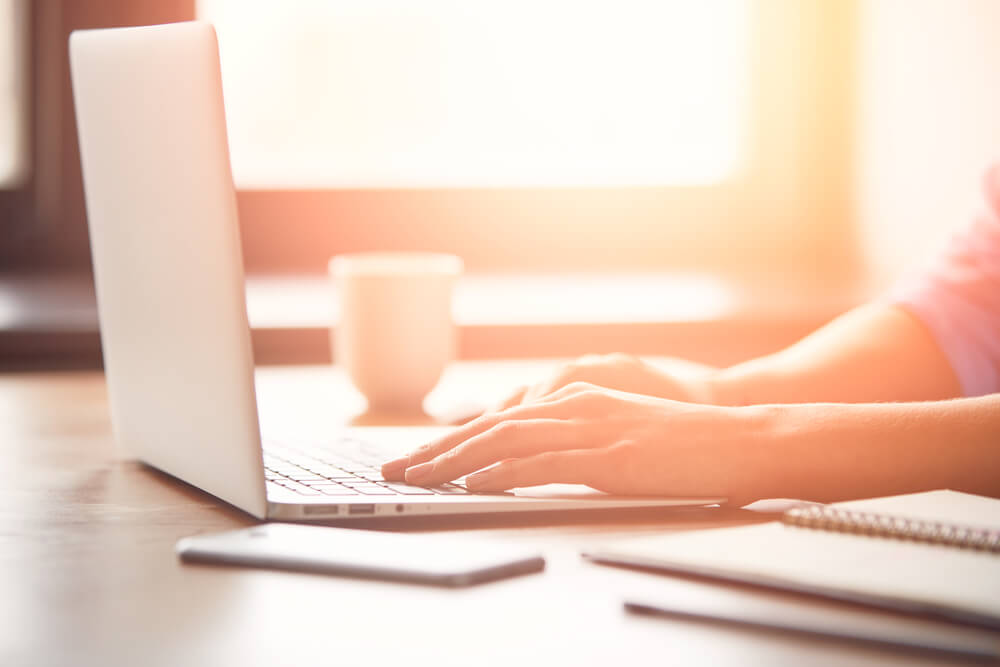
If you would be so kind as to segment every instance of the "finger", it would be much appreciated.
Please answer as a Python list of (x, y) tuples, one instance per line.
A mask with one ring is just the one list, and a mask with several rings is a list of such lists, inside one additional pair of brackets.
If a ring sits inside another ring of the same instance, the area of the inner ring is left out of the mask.
[(601, 388), (591, 383), (580, 381), (573, 382), (559, 387), (540, 399), (543, 402), (554, 402), (564, 400), (578, 395), (587, 391), (592, 391), (601, 390)]
[(404, 476), (408, 484), (436, 485), (478, 470), (504, 459), (529, 457), (551, 450), (579, 449), (597, 445), (607, 441), (606, 432), (608, 425), (592, 425), (581, 422), (552, 419), (535, 419), (503, 422), (425, 463), (407, 469)]
[(530, 386), (522, 397), (521, 404), (524, 405), (536, 402), (553, 392), (556, 389), (566, 384), (561, 375), (555, 378)]
[(547, 380), (534, 385), (530, 388), (522, 400), (522, 404), (542, 400), (558, 390), (578, 381), (573, 379), (582, 373), (586, 373), (590, 369), (603, 363), (605, 359), (602, 355), (589, 354), (581, 357), (574, 361), (562, 366), (557, 373)]
[(409, 456), (403, 456), (389, 461), (382, 464), (381, 469), (381, 474), (386, 480), (393, 481), (402, 481), (404, 478), (404, 473), (409, 464)]
[(384, 463), (381, 468), (381, 473), (388, 481), (403, 481), (405, 477), (405, 471), (412, 466), (416, 466), (432, 459), (480, 432), (486, 430), (498, 421), (497, 413), (486, 413), (461, 426), (457, 427), (444, 436), (423, 445), (403, 456)]
[(516, 488), (552, 483), (585, 484), (596, 488), (601, 485), (600, 481), (606, 473), (607, 453), (604, 448), (579, 450), (549, 451), (531, 457), (504, 461), (489, 469), (469, 476), (466, 480), (467, 487), (473, 491), (501, 491)]
[(407, 455), (383, 464), (381, 472), (389, 480), (401, 480), (406, 469), (429, 461), (502, 422), (536, 418), (560, 418), (565, 416), (565, 406), (557, 401), (542, 405), (517, 406), (497, 413), (485, 414), (464, 425), (454, 429), (444, 436), (420, 447)]
[(529, 387), (525, 385), (519, 387), (508, 396), (493, 407), (490, 411), (494, 412), (498, 412), (521, 404), (523, 398)]

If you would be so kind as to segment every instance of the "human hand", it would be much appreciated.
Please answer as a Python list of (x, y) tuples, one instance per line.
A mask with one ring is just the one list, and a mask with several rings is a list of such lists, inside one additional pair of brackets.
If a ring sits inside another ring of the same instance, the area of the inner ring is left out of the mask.
[(561, 365), (547, 378), (533, 385), (520, 387), (495, 405), (491, 411), (498, 412), (515, 406), (536, 402), (573, 383), (584, 383), (625, 392), (695, 403), (714, 403), (710, 380), (712, 368), (678, 360), (673, 361), (676, 372), (660, 369), (632, 355), (616, 353), (604, 355), (587, 355)]
[(495, 491), (552, 483), (579, 483), (614, 494), (655, 495), (711, 495), (741, 497), (745, 481), (740, 454), (748, 436), (762, 432), (757, 421), (762, 410), (698, 405), (612, 390), (585, 383), (572, 383), (537, 401), (486, 414), (404, 457), (384, 464), (382, 474), (387, 478), (430, 487), (465, 475), (470, 491)]

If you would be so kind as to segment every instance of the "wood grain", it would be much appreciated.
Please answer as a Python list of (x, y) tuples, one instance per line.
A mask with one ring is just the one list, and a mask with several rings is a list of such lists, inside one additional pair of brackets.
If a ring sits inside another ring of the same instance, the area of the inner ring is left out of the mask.
[[(914, 658), (822, 642), (768, 636), (750, 632), (625, 615), (620, 605), (627, 594), (681, 601), (687, 596), (718, 596), (723, 604), (802, 604), (757, 592), (724, 589), (703, 583), (599, 566), (580, 560), (579, 549), (605, 541), (645, 533), (728, 525), (750, 520), (739, 511), (692, 511), (607, 517), (553, 517), (412, 524), (410, 530), (459, 530), (468, 536), (532, 545), (546, 555), (546, 572), (463, 590), (439, 590), (416, 586), (288, 573), (182, 565), (173, 553), (174, 542), (184, 536), (251, 525), (251, 518), (178, 481), (118, 454), (111, 435), (103, 375), (93, 372), (0, 375), (0, 591), (0, 665), (151, 665), (392, 664), (396, 665), (535, 664), (614, 665), (630, 660), (682, 664), (885, 664)], [(363, 404), (334, 368), (264, 370), (257, 375), (263, 415), (274, 409), (273, 425), (313, 414), (317, 424), (346, 423)], [(543, 373), (546, 364), (458, 364), (428, 402), (431, 420), (459, 395), (489, 396), (522, 374)]]

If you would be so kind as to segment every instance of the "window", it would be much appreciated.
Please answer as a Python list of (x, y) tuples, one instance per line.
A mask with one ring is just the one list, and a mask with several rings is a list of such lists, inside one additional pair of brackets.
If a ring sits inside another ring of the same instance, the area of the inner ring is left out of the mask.
[(70, 30), (209, 19), (218, 27), (245, 266), (250, 275), (285, 273), (322, 275), (331, 254), (370, 249), (436, 250), (461, 254), (470, 272), (564, 273), (694, 271), (718, 279), (777, 275), (782, 286), (812, 275), (829, 282), (851, 273), (855, 254), (851, 209), (856, 0), (648, 0), (496, 0), (299, 0), (283, 3), (262, 0), (0, 0), (0, 271), (86, 276), (90, 259), (66, 47)]
[(729, 273), (849, 273), (856, 258), (850, 219), (852, 72), (856, 3), (849, 0), (718, 0), (699, 2), (623, 0), (466, 2), (456, 0), (303, 0), (293, 3), (198, 0), (197, 16), (215, 23), (219, 36), (234, 175), (237, 186), (245, 260), (249, 272), (321, 272), (333, 253), (373, 249), (433, 250), (460, 253), (470, 271), (632, 271), (689, 270)]
[(27, 76), (28, 64), (28, 11), (27, 0), (0, 0), (0, 188), (9, 188), (19, 185), (27, 175), (28, 159), (27, 105), (28, 101)]
[[(228, 0), (82, 1), (0, 0), (6, 20), (0, 22), (0, 86), (15, 86), (0, 97), (0, 151), (6, 185), (0, 185), (0, 214), (11, 241), (0, 248), (1, 259), (27, 265), (89, 266), (65, 41), (71, 29), (210, 18), (218, 26), (246, 267), (254, 272), (321, 272), (330, 254), (375, 248), (449, 251), (463, 255), (470, 270), (598, 270), (813, 271), (819, 264), (849, 272), (854, 256), (850, 200), (856, 4), (853, 0), (716, 0), (700, 2), (622, 0), (467, 2), (455, 0), (302, 0), (291, 3)], [(31, 60), (19, 74), (9, 54), (21, 49)]]
[(729, 179), (745, 150), (750, 25), (747, 0), (722, 0), (700, 3), (653, 0), (512, 0), (486, 3), (463, 0), (342, 0), (287, 3), (199, 0), (198, 15), (214, 23), (219, 35), (234, 177), (239, 187), (446, 187), (708, 185)]

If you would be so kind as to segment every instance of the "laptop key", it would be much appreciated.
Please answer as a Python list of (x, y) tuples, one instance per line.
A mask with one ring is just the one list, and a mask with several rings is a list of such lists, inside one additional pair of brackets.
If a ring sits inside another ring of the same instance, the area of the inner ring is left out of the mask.
[(332, 487), (331, 485), (327, 487), (318, 487), (318, 489), (323, 495), (338, 496), (354, 496), (359, 495), (359, 492), (353, 489), (341, 486)]
[(470, 492), (465, 488), (449, 485), (447, 486), (431, 487), (431, 490), (435, 493), (442, 495), (454, 495), (469, 494)]
[(348, 488), (344, 485), (333, 481), (324, 479), (319, 481), (313, 482), (309, 482), (308, 486), (319, 489)]
[(374, 484), (368, 485), (356, 485), (351, 488), (365, 495), (397, 495), (396, 491)]
[(344, 476), (351, 476), (351, 474), (332, 466), (324, 466), (314, 466), (310, 467), (310, 470), (315, 473), (325, 477)]
[(300, 495), (305, 495), (309, 496), (314, 495), (320, 495), (319, 491), (312, 489), (305, 485), (294, 482), (291, 482), (285, 486)]
[(328, 468), (330, 468), (339, 472), (348, 472), (354, 474), (365, 469), (362, 466), (354, 465), (348, 462), (338, 462), (336, 463), (330, 463), (326, 464)]

